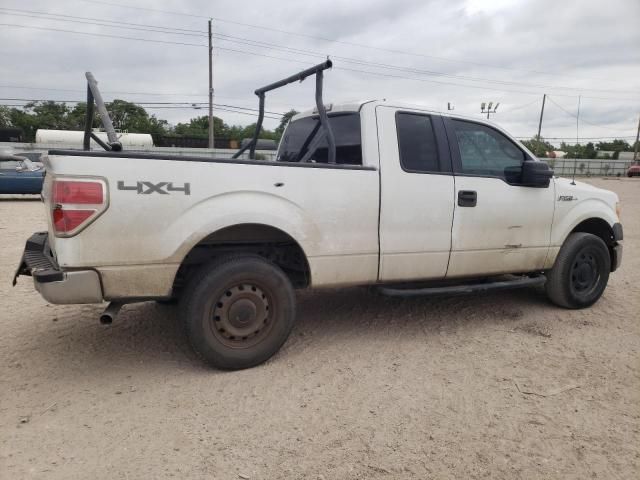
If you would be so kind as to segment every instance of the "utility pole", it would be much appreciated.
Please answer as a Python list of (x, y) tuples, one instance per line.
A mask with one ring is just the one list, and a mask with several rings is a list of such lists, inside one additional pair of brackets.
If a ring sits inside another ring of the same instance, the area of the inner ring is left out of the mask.
[(638, 126), (635, 143), (634, 146), (634, 154), (633, 159), (634, 163), (638, 161), (638, 155), (640, 135), (640, 118), (639, 116)]
[(212, 32), (212, 20), (209, 18), (208, 25), (209, 67), (209, 110), (208, 119), (209, 123), (208, 136), (208, 145), (210, 149), (214, 149), (214, 134), (213, 111), (213, 97), (214, 93), (213, 86), (213, 55)]
[(581, 101), (581, 97), (579, 94), (578, 99), (578, 103), (576, 119), (576, 144), (579, 144), (579, 120)]
[(543, 94), (543, 97), (541, 111), (540, 115), (539, 124), (537, 135), (537, 140), (540, 141), (541, 135), (541, 129), (543, 118), (545, 104), (546, 98), (546, 94)]
[[(491, 113), (495, 114), (498, 107), (500, 103), (499, 102), (494, 105), (496, 106), (493, 106), (493, 102), (489, 102), (488, 105), (484, 102), (482, 102), (481, 105), (481, 112), (479, 113), (486, 113), (487, 115), (487, 119), (489, 119)], [(486, 107), (486, 112), (485, 110)]]

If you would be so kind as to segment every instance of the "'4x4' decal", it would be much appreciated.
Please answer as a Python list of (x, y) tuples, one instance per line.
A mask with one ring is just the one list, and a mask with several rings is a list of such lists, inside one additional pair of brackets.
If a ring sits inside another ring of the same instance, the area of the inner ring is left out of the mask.
[(138, 181), (135, 186), (127, 186), (124, 181), (118, 181), (117, 186), (118, 190), (129, 191), (135, 191), (139, 194), (149, 194), (153, 193), (164, 194), (169, 194), (172, 192), (182, 192), (186, 195), (190, 195), (190, 183), (184, 183), (183, 186), (174, 186), (173, 182), (164, 182), (154, 183), (146, 181)]

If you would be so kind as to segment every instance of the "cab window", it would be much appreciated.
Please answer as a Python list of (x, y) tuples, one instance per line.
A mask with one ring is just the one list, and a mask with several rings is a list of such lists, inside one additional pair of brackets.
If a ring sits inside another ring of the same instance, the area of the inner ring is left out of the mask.
[[(356, 113), (346, 113), (329, 115), (329, 122), (335, 138), (336, 148), (336, 164), (362, 165), (360, 114)], [(300, 162), (308, 151), (312, 142), (317, 135), (324, 135), (318, 116), (302, 118), (291, 122), (285, 132), (280, 144), (277, 160), (283, 162)], [(310, 163), (328, 163), (328, 145), (326, 135), (320, 142), (318, 146), (308, 159)]]
[(398, 142), (399, 154), (401, 166), (405, 171), (425, 173), (432, 172), (439, 172), (440, 170), (437, 145), (434, 130), (430, 116), (418, 114), (399, 112), (396, 116), (396, 123)]
[(474, 175), (504, 178), (512, 171), (518, 169), (526, 158), (524, 151), (519, 148), (509, 139), (501, 133), (485, 125), (459, 120), (452, 120), (460, 153), (461, 169), (460, 173)]

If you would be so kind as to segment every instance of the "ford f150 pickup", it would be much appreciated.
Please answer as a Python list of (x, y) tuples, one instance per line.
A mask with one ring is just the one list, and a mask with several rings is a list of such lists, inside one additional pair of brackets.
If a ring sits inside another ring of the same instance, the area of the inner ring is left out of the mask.
[(283, 345), (293, 327), (296, 307), (294, 289), (373, 285), (388, 295), (427, 295), (544, 284), (551, 303), (567, 308), (584, 308), (597, 301), (605, 289), (609, 275), (620, 265), (623, 235), (617, 194), (579, 182), (553, 177), (551, 169), (500, 127), (483, 120), (430, 111), (390, 101), (368, 101), (326, 106), (322, 103), (322, 71), (331, 65), (327, 62), (258, 91), (262, 113), (266, 91), (316, 74), (316, 109), (295, 116), (284, 133), (275, 161), (254, 160), (254, 145), (248, 145), (249, 157), (229, 159), (160, 155), (119, 151), (117, 142), (102, 145), (111, 151), (50, 151), (44, 158), (46, 171), (43, 193), (49, 229), (29, 238), (17, 274), (31, 275), (37, 289), (48, 302), (59, 304), (112, 302), (102, 318), (110, 321), (121, 304), (135, 301), (179, 299), (190, 342), (204, 360), (221, 369), (247, 368), (267, 360)]

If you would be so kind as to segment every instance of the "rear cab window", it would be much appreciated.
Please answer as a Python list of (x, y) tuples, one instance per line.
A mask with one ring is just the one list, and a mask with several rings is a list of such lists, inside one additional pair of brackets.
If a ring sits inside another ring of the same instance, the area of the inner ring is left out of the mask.
[(397, 112), (396, 117), (396, 125), (400, 163), (403, 170), (408, 172), (419, 173), (438, 173), (442, 171), (439, 157), (438, 146), (434, 130), (431, 116), (423, 114), (406, 112)]
[[(336, 164), (362, 165), (362, 153), (360, 115), (356, 112), (334, 113), (329, 115), (329, 122), (335, 138), (336, 148)], [(323, 130), (317, 115), (292, 121), (285, 131), (278, 150), (277, 161), (284, 162), (300, 162), (308, 152), (309, 148), (316, 136), (323, 135)], [(325, 136), (311, 155), (308, 161), (312, 163), (328, 163), (328, 144)]]

